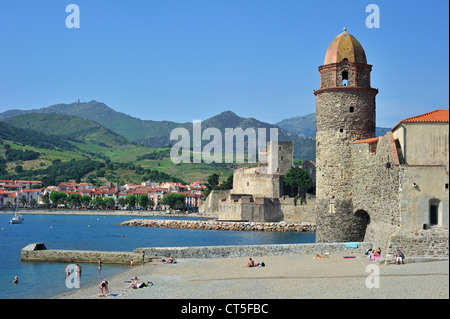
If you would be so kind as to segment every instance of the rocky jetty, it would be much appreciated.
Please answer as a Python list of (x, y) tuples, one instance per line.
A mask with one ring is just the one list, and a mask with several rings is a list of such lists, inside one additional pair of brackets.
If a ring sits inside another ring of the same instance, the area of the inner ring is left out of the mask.
[(134, 219), (120, 223), (120, 225), (127, 226), (153, 227), (158, 228), (180, 228), (193, 229), (216, 230), (243, 231), (264, 231), (283, 232), (292, 231), (301, 232), (305, 231), (314, 232), (316, 229), (316, 224), (312, 222), (250, 222), (238, 221), (234, 222), (230, 221), (202, 221), (180, 220), (164, 220), (142, 219)]

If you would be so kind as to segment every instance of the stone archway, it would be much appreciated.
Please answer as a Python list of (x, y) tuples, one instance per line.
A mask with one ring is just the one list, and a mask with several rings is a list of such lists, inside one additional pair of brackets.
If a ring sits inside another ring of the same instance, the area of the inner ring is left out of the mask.
[(370, 223), (370, 215), (364, 210), (357, 210), (354, 214), (354, 219), (355, 231), (356, 235), (357, 233), (358, 241), (364, 241), (365, 236), (367, 228), (367, 227)]

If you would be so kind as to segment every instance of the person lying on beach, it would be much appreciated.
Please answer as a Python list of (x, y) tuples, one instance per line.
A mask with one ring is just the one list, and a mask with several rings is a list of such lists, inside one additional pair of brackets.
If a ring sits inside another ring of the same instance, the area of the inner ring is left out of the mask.
[(149, 281), (142, 283), (139, 284), (138, 288), (142, 288), (149, 287), (153, 285), (153, 283)]
[(254, 267), (255, 265), (255, 263), (252, 258), (249, 258), (249, 262), (247, 263), (246, 267)]
[(255, 263), (253, 259), (251, 258), (249, 258), (249, 261), (245, 267), (263, 267), (265, 266), (264, 262), (260, 263)]
[(138, 288), (143, 288), (148, 287), (152, 285), (152, 282), (148, 281), (141, 283), (140, 284), (138, 280), (136, 280), (132, 282), (127, 288), (137, 289)]
[(314, 258), (316, 259), (319, 258), (325, 258), (329, 257), (329, 253), (325, 253), (321, 254), (316, 254)]
[(173, 256), (171, 254), (170, 257), (167, 259), (166, 263), (170, 264), (175, 263), (175, 260)]
[(126, 288), (131, 288), (135, 289), (139, 287), (140, 284), (138, 280), (135, 280), (131, 282), (131, 284)]
[(175, 259), (171, 254), (170, 256), (167, 260), (165, 259), (158, 260), (155, 262), (158, 262), (170, 264), (174, 264), (176, 263)]

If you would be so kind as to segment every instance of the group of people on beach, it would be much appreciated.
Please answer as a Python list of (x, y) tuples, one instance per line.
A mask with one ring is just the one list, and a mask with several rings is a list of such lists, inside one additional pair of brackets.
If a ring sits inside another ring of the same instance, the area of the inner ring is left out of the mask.
[[(144, 288), (149, 287), (153, 285), (153, 283), (149, 281), (141, 282), (139, 282), (137, 277), (136, 276), (130, 280), (132, 282), (126, 287), (129, 288), (135, 289), (140, 288)], [(108, 282), (104, 279), (100, 284), (98, 288), (99, 292), (98, 296), (101, 297), (105, 296), (105, 294), (109, 293)], [(176, 263), (175, 259), (171, 254), (168, 259), (162, 259), (157, 262), (163, 262), (167, 264), (172, 264)], [(142, 265), (144, 265), (145, 253), (145, 251), (142, 251), (142, 253), (141, 257)], [(99, 271), (101, 268), (102, 262), (100, 258), (99, 257), (98, 263)], [(131, 267), (135, 265), (133, 258), (130, 262)]]
[[(369, 259), (374, 260), (377, 258), (381, 257), (381, 249), (380, 246), (377, 250), (373, 250), (371, 249), (367, 250), (366, 254)], [(395, 262), (397, 265), (405, 264), (405, 256), (403, 252), (399, 249), (397, 249), (397, 251), (394, 256)]]

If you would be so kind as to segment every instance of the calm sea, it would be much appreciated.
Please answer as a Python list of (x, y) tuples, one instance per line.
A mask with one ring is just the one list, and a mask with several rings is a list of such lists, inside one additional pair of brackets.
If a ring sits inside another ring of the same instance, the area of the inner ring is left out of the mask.
[[(314, 233), (304, 232), (263, 232), (221, 231), (118, 226), (120, 222), (136, 218), (131, 216), (51, 215), (24, 215), (25, 221), (21, 224), (13, 225), (9, 224), (10, 215), (0, 214), (0, 299), (22, 299), (49, 298), (73, 291), (65, 286), (65, 264), (61, 263), (31, 262), (21, 262), (20, 257), (20, 252), (22, 248), (31, 243), (43, 242), (48, 249), (89, 250), (114, 251), (132, 251), (137, 248), (144, 247), (210, 246), (219, 245), (314, 243), (315, 237)], [(82, 263), (81, 288), (94, 284), (121, 272), (129, 267), (128, 265), (119, 265), (103, 264), (102, 270), (98, 271), (96, 264)], [(19, 277), (19, 284), (12, 284), (15, 275)], [(152, 219), (154, 217), (142, 217)]]

